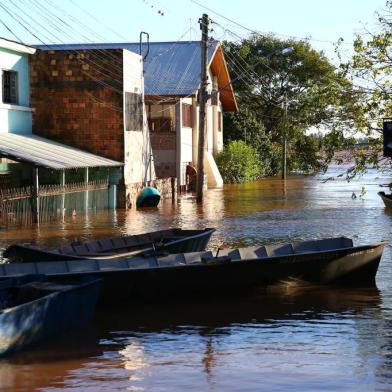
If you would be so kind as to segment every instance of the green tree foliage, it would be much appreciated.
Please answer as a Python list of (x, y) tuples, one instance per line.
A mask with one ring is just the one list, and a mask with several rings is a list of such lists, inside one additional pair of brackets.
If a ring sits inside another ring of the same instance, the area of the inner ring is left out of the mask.
[[(376, 167), (385, 166), (385, 161), (382, 157), (382, 140), (380, 136), (382, 132), (382, 119), (392, 117), (392, 102), (391, 98), (392, 88), (392, 58), (391, 54), (392, 40), (392, 1), (388, 0), (383, 11), (378, 13), (378, 32), (367, 31), (356, 36), (353, 47), (354, 53), (351, 60), (346, 62), (341, 62), (340, 68), (343, 74), (349, 78), (355, 86), (354, 93), (358, 110), (353, 118), (355, 130), (362, 133), (369, 141), (366, 147), (358, 149), (354, 157), (355, 163), (351, 170), (351, 176), (365, 171), (367, 167)], [(342, 53), (344, 41), (340, 40), (337, 46), (337, 53)]]
[(256, 149), (240, 140), (236, 140), (230, 142), (216, 158), (217, 165), (225, 183), (243, 183), (252, 181), (260, 178), (263, 174), (260, 159)]
[(237, 113), (227, 113), (225, 119), (224, 144), (226, 145), (232, 141), (241, 140), (250, 146), (252, 146), (258, 153), (261, 164), (261, 173), (264, 175), (274, 174), (272, 170), (274, 157), (273, 150), (273, 145), (270, 136), (265, 133), (263, 124), (257, 120), (255, 114), (251, 112), (248, 108), (245, 107), (240, 109)]
[[(347, 79), (343, 70), (337, 70), (330, 62), (323, 53), (312, 49), (308, 41), (282, 40), (272, 36), (255, 35), (239, 43), (225, 42), (224, 46), (239, 106), (244, 113), (250, 113), (255, 117), (251, 120), (256, 124), (255, 133), (263, 130), (271, 142), (276, 144), (274, 151), (282, 150), (278, 147), (282, 138), (282, 131), (286, 132), (290, 145), (289, 169), (301, 168), (307, 171), (315, 171), (320, 169), (318, 150), (312, 146), (312, 139), (307, 136), (307, 130), (317, 128), (342, 134), (353, 126), (356, 113), (361, 109), (357, 106), (352, 85)], [(229, 127), (231, 136), (236, 132), (242, 136), (241, 121), (234, 122), (232, 116), (225, 116), (225, 130)], [(278, 171), (281, 159), (270, 160), (274, 171)], [(282, 55), (283, 49), (290, 47), (294, 49), (290, 54)], [(285, 115), (284, 104), (287, 99), (287, 116)]]

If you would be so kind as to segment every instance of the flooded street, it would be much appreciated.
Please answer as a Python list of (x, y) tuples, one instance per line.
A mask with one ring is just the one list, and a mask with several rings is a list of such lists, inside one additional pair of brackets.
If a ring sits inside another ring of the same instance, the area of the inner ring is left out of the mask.
[[(291, 391), (392, 391), (392, 272), (391, 245), (387, 245), (377, 274), (377, 288), (349, 289), (287, 284), (260, 290), (250, 297), (218, 299), (188, 303), (181, 301), (156, 305), (144, 305), (99, 311), (92, 328), (78, 335), (66, 336), (60, 341), (34, 349), (0, 362), (0, 391), (11, 391)], [(167, 200), (156, 210), (134, 211), (108, 211), (92, 213), (87, 216), (79, 214), (61, 223), (46, 224), (31, 228), (14, 227), (0, 231), (0, 249), (14, 242), (33, 242), (41, 246), (64, 244), (75, 239), (99, 238), (119, 234), (132, 234), (172, 227), (192, 228), (213, 227), (217, 229), (209, 245), (211, 249), (227, 245), (235, 246), (338, 236), (352, 237), (356, 245), (387, 240), (392, 245), (392, 212), (386, 210), (377, 193), (389, 179), (378, 173), (371, 173), (362, 178), (348, 183), (342, 180), (324, 182), (314, 177), (293, 177), (285, 183), (278, 179), (267, 179), (246, 185), (229, 185), (222, 189), (208, 191), (203, 206), (197, 206), (192, 196), (182, 197), (176, 205)], [(363, 198), (359, 197), (363, 185), (367, 189)]]

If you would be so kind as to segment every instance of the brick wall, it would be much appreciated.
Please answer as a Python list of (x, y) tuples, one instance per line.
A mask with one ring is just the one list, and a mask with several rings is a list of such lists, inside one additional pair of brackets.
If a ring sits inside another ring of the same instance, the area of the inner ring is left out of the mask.
[(156, 175), (158, 178), (162, 178), (173, 177), (176, 175), (176, 166), (175, 162), (165, 162), (161, 163), (155, 163), (155, 169)]
[(155, 171), (158, 178), (175, 177), (176, 175), (176, 132), (151, 132), (151, 141), (154, 158)]
[(176, 150), (176, 132), (151, 132), (151, 140), (152, 148), (158, 150)]
[(122, 78), (123, 56), (123, 50), (85, 50), (81, 51), (39, 51), (31, 57), (30, 64), (32, 107), (36, 109), (33, 118), (33, 133), (108, 158), (123, 162), (124, 156), (123, 94), (123, 82)]

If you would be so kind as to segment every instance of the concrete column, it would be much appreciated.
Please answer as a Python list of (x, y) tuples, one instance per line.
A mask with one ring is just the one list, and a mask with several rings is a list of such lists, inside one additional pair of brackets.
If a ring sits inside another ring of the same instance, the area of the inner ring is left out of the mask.
[(117, 185), (115, 184), (110, 184), (108, 190), (108, 208), (111, 209), (116, 209), (117, 207)]
[(211, 106), (212, 110), (212, 123), (213, 143), (213, 154), (214, 158), (217, 155), (218, 151), (218, 136), (219, 120), (218, 116), (219, 114), (217, 105), (213, 105)]
[(193, 118), (192, 139), (192, 162), (194, 167), (198, 166), (197, 165), (198, 147), (198, 132), (199, 124), (199, 109), (198, 107), (196, 98), (192, 98), (193, 114)]
[(182, 140), (181, 136), (182, 124), (182, 100), (181, 97), (175, 107), (175, 119), (176, 141), (176, 175), (178, 183), (178, 186), (184, 185), (182, 178), (182, 163), (181, 148)]
[[(65, 214), (65, 194), (64, 189), (61, 195), (61, 213), (62, 219), (64, 222)], [(60, 184), (63, 188), (65, 185), (65, 170), (61, 170), (60, 175)]]
[[(86, 190), (84, 196), (85, 196), (84, 205), (85, 212), (86, 214), (88, 213), (89, 205), (89, 192), (90, 191)], [(87, 166), (84, 171), (84, 183), (87, 184), (88, 184), (89, 180), (89, 169)]]
[(33, 192), (32, 197), (32, 205), (33, 223), (39, 223), (40, 204), (39, 201), (39, 171), (38, 167), (34, 167), (32, 171), (32, 188)]
[(117, 208), (117, 191), (118, 185), (122, 177), (122, 168), (113, 168), (115, 169), (110, 169), (109, 178), (108, 199), (108, 208), (115, 209)]

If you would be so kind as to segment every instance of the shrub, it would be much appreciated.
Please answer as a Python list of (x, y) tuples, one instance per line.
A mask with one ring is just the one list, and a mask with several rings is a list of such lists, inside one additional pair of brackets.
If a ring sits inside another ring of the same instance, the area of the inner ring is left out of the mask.
[(229, 143), (217, 157), (216, 161), (221, 174), (225, 183), (243, 183), (255, 180), (261, 177), (263, 173), (260, 159), (256, 149), (248, 145), (244, 141), (237, 140)]

